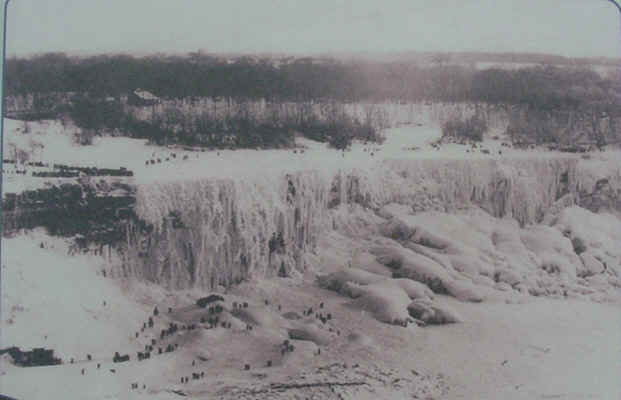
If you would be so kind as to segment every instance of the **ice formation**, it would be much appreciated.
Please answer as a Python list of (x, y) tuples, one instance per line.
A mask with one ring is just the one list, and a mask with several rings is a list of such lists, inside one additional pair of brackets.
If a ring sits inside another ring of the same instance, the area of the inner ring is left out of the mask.
[[(558, 227), (568, 223), (568, 210), (555, 217), (565, 206), (578, 203), (587, 183), (581, 180), (577, 157), (541, 157), (536, 159), (476, 160), (438, 159), (408, 160), (386, 160), (366, 168), (341, 169), (332, 174), (319, 170), (232, 179), (201, 179), (176, 182), (138, 184), (136, 213), (145, 224), (133, 224), (127, 235), (127, 244), (122, 249), (124, 262), (116, 273), (137, 276), (174, 288), (227, 286), (251, 277), (288, 276), (303, 272), (309, 267), (320, 238), (328, 231), (339, 230), (351, 237), (385, 236), (400, 242), (391, 251), (406, 254), (406, 267), (396, 271), (381, 268), (382, 260), (373, 267), (377, 272), (411, 278), (427, 283), (442, 281), (442, 290), (465, 300), (481, 300), (472, 285), (492, 286), (502, 290), (511, 288), (545, 294), (552, 273), (575, 280), (585, 269), (599, 271), (601, 261), (608, 254), (590, 250), (580, 257)], [(528, 267), (547, 270), (542, 277), (525, 279)], [(419, 276), (420, 269), (408, 266), (412, 264), (426, 268), (433, 275), (431, 281)], [(474, 207), (483, 211), (474, 216), (466, 213)], [(368, 222), (357, 225), (357, 212)], [(486, 238), (471, 243), (483, 234)], [(392, 215), (392, 222), (382, 225)]]

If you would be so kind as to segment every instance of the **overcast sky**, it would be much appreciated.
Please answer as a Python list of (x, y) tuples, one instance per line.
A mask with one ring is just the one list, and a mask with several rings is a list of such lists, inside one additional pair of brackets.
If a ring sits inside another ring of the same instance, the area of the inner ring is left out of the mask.
[(597, 56), (620, 57), (621, 43), (618, 11), (605, 0), (287, 0), (10, 0), (6, 51), (9, 56), (51, 51), (90, 53), (111, 52), (186, 52), (201, 49), (214, 52), (286, 52), (311, 53), (327, 51), (400, 51), (404, 50), (437, 51), (545, 52), (569, 56)]

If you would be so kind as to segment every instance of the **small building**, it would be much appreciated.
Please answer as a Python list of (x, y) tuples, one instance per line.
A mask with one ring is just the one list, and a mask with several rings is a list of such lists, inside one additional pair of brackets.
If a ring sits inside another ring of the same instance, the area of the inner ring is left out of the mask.
[(152, 106), (160, 103), (160, 99), (153, 94), (145, 90), (138, 88), (131, 93), (128, 97), (128, 104), (136, 106)]

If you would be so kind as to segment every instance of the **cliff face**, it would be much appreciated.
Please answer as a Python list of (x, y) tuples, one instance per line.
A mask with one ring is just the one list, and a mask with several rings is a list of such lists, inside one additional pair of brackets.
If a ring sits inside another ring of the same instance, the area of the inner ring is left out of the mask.
[(141, 222), (131, 222), (125, 242), (118, 247), (124, 261), (115, 273), (122, 276), (132, 275), (173, 288), (201, 287), (212, 288), (219, 284), (230, 285), (250, 276), (269, 276), (299, 272), (305, 269), (306, 253), (313, 252), (320, 236), (337, 225), (333, 209), (347, 210), (347, 205), (358, 204), (372, 211), (390, 203), (404, 204), (416, 211), (431, 210), (449, 211), (476, 205), (497, 217), (513, 217), (522, 224), (534, 223), (542, 220), (546, 211), (561, 197), (577, 193), (576, 158), (544, 159), (498, 161), (492, 160), (429, 160), (387, 161), (372, 169), (340, 170), (332, 176), (315, 172), (301, 172), (268, 177), (233, 180), (210, 180), (138, 185), (135, 213)]

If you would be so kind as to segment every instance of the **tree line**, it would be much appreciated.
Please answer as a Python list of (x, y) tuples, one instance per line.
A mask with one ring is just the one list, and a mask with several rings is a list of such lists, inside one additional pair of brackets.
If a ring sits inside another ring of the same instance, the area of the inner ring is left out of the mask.
[[(33, 95), (41, 115), (48, 115), (58, 93), (70, 93), (73, 101), (58, 107), (58, 112), (69, 113), (77, 125), (92, 131), (103, 129), (118, 129), (136, 137), (147, 137), (157, 142), (170, 140), (190, 144), (245, 147), (266, 146), (286, 146), (292, 142), (292, 130), (320, 140), (329, 141), (338, 147), (347, 146), (354, 136), (366, 140), (379, 140), (379, 126), (350, 118), (345, 113), (333, 111), (330, 118), (319, 119), (308, 113), (304, 117), (286, 121), (276, 118), (259, 120), (245, 112), (220, 118), (206, 113), (172, 124), (168, 122), (170, 115), (162, 115), (149, 121), (139, 120), (127, 113), (117, 101), (109, 102), (110, 97), (117, 99), (141, 87), (164, 99), (187, 99), (208, 97), (216, 99), (227, 99), (238, 103), (262, 99), (272, 103), (292, 102), (301, 105), (316, 102), (331, 104), (396, 101), (403, 102), (473, 102), (497, 105), (520, 106), (520, 120), (535, 124), (556, 119), (558, 115), (570, 113), (592, 116), (604, 113), (614, 117), (620, 114), (621, 83), (583, 67), (538, 66), (513, 70), (494, 68), (478, 70), (473, 67), (449, 64), (441, 60), (425, 66), (403, 61), (349, 61), (332, 59), (300, 58), (277, 62), (270, 58), (244, 57), (227, 59), (199, 53), (177, 56), (157, 55), (139, 58), (125, 55), (102, 55), (84, 58), (70, 57), (62, 53), (50, 53), (28, 58), (8, 58), (6, 75), (6, 96)], [(525, 124), (513, 123), (512, 129), (526, 132)], [(233, 143), (226, 142), (232, 137)]]
[(82, 58), (70, 57), (62, 53), (51, 53), (29, 58), (8, 58), (6, 74), (6, 92), (8, 96), (62, 92), (84, 93), (92, 97), (120, 96), (141, 87), (162, 98), (177, 99), (196, 97), (247, 99), (266, 99), (270, 101), (306, 101), (331, 99), (346, 102), (399, 100), (411, 102), (426, 101), (474, 101), (491, 103), (524, 104), (551, 109), (581, 107), (585, 105), (607, 106), (617, 103), (621, 89), (618, 81), (599, 76), (596, 72), (583, 68), (559, 68), (551, 66), (540, 66), (515, 70), (494, 69), (478, 70), (465, 66), (438, 64), (423, 66), (405, 62), (342, 61), (327, 59), (299, 58), (280, 65), (267, 58), (242, 57), (232, 60), (194, 53), (184, 56), (152, 56), (139, 58), (123, 55), (104, 55)]

